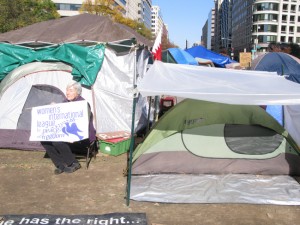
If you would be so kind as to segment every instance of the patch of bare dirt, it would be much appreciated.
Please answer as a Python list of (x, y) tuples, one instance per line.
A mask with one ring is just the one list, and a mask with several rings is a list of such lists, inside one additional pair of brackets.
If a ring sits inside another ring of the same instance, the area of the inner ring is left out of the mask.
[(85, 162), (84, 158), (79, 158), (83, 168), (71, 174), (67, 174), (53, 175), (54, 166), (49, 158), (44, 158), (45, 153), (41, 152), (10, 150), (0, 150), (0, 215), (17, 214), (42, 214), (65, 215), (98, 215), (117, 212), (139, 212), (146, 213), (150, 225), (184, 225), (188, 224), (193, 225), (203, 224), (224, 225), (231, 225), (235, 224), (242, 225), (272, 225), (276, 224), (285, 225), (299, 224), (300, 218), (300, 206), (294, 206), (259, 205), (245, 204), (164, 204), (152, 202), (141, 202), (131, 201), (129, 206), (126, 205), (126, 182), (127, 178), (122, 175), (127, 165), (127, 155), (125, 154), (118, 156), (110, 156), (99, 153), (96, 159), (91, 161), (90, 166), (88, 170), (84, 168)]

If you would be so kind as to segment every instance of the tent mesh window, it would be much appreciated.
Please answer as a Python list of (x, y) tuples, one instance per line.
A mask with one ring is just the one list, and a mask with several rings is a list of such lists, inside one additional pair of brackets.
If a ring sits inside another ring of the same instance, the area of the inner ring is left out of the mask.
[(30, 90), (25, 103), (23, 107), (22, 112), (19, 118), (17, 126), (17, 129), (26, 130), (31, 130), (31, 111), (32, 107), (35, 107), (44, 105), (48, 105), (52, 103), (60, 103), (64, 101), (65, 97), (64, 93), (59, 89), (53, 86), (47, 85), (33, 85)]
[(284, 139), (281, 135), (270, 129), (262, 126), (256, 125), (240, 125), (226, 124), (224, 130), (224, 135), (225, 141), (228, 147), (234, 152), (241, 154), (256, 155), (260, 155), (274, 152), (278, 148)]

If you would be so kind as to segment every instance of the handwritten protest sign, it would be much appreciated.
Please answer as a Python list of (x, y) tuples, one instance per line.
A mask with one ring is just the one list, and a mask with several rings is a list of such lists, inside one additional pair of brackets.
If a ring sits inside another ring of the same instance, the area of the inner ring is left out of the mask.
[(251, 64), (252, 56), (250, 52), (241, 52), (240, 55), (240, 66), (244, 67), (246, 68), (251, 66)]
[(82, 140), (88, 138), (88, 133), (89, 131), (88, 126), (89, 122), (88, 115), (88, 108), (87, 101), (75, 101), (77, 102), (72, 102), (49, 105), (36, 107), (32, 107), (32, 111), (31, 132), (30, 141), (55, 141), (74, 142)]

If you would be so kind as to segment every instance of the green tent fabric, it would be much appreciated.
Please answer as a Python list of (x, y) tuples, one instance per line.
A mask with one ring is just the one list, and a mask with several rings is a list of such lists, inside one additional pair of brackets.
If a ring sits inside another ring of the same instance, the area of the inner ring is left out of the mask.
[(96, 79), (98, 73), (101, 68), (104, 58), (105, 45), (101, 44), (90, 46), (85, 47), (74, 44), (64, 44), (42, 48), (37, 49), (33, 49), (24, 47), (17, 45), (13, 45), (5, 43), (0, 43), (0, 81), (10, 72), (16, 68), (22, 65), (33, 62), (38, 61), (63, 62), (71, 65), (73, 69), (72, 74), (77, 81), (84, 85), (88, 86), (92, 86)]
[(154, 145), (164, 139), (184, 130), (216, 124), (232, 124), (251, 125), (253, 124), (265, 127), (275, 131), (279, 134), (286, 138), (294, 149), (299, 150), (297, 145), (285, 129), (275, 120), (262, 109), (258, 106), (236, 105), (202, 101), (198, 100), (186, 99), (178, 104), (166, 113), (155, 125), (144, 141), (135, 151), (133, 161), (135, 161), (141, 155)]
[(172, 55), (168, 50), (164, 50), (162, 53), (162, 61), (164, 62), (177, 64), (176, 60), (174, 59)]

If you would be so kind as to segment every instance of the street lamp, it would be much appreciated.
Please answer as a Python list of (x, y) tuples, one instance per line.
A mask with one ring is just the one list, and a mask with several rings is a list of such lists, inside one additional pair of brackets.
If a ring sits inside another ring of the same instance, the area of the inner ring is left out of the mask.
[[(258, 31), (260, 28), (260, 26), (258, 25), (256, 25), (256, 38), (254, 40), (254, 52), (257, 57), (258, 43)], [(254, 59), (254, 55), (253, 53), (253, 57)]]

